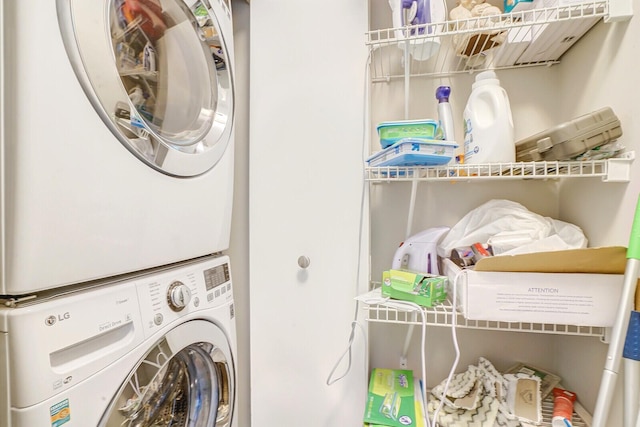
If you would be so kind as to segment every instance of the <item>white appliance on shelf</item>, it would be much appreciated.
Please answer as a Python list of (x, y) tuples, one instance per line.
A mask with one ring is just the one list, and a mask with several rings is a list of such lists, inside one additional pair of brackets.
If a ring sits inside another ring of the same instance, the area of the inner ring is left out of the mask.
[(30, 0), (5, 2), (0, 5), (0, 36), (2, 40), (0, 126), (1, 171), (0, 295), (22, 295), (146, 269), (222, 251), (229, 247), (233, 178), (233, 141), (234, 113), (232, 21), (228, 3), (222, 0), (105, 0), (88, 2), (69, 0), (43, 2)]
[(176, 426), (236, 427), (236, 332), (232, 283), (228, 256), (202, 258), (66, 294), (46, 295), (30, 301), (8, 300), (8, 306), (0, 309), (0, 425), (13, 427), (54, 426), (74, 427), (99, 426), (169, 425)]

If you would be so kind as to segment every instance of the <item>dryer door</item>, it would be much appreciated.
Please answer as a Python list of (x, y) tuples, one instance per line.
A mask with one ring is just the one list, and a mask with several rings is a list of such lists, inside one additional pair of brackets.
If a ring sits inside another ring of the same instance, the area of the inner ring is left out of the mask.
[(169, 175), (187, 177), (201, 174), (212, 168), (222, 156), (232, 137), (234, 98), (231, 57), (232, 30), (231, 15), (227, 2), (222, 0), (57, 0), (59, 26), (73, 69), (92, 105), (115, 136), (128, 150), (150, 166)]
[(232, 421), (235, 389), (235, 380), (233, 359), (227, 338), (221, 329), (214, 324), (203, 320), (186, 322), (172, 330), (156, 343), (128, 376), (111, 402), (97, 427), (152, 427), (161, 426), (184, 427), (229, 427)]

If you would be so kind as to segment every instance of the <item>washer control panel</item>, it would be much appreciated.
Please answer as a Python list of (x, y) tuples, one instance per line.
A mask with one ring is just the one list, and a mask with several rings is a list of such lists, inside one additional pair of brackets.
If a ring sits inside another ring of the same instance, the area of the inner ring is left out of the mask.
[(143, 279), (136, 281), (143, 326), (146, 334), (152, 334), (176, 320), (191, 313), (228, 304), (233, 299), (231, 281), (229, 259), (226, 255), (191, 264)]

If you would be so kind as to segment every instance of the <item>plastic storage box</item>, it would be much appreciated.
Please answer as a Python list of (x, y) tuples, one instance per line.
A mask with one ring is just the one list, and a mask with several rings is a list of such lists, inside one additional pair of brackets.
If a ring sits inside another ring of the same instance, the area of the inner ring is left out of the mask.
[(431, 120), (410, 120), (406, 121), (401, 121), (385, 122), (381, 123), (376, 127), (380, 138), (380, 143), (383, 149), (388, 147), (405, 138), (412, 138), (435, 139), (442, 138), (440, 129), (437, 121)]
[(574, 119), (527, 138), (516, 143), (516, 161), (521, 162), (554, 160), (570, 160), (592, 149), (613, 141), (620, 137), (622, 133), (620, 122), (609, 106), (601, 109)]
[(406, 138), (399, 141), (395, 144), (375, 154), (366, 160), (370, 167), (395, 166), (433, 166), (444, 165), (450, 162), (454, 155), (454, 151), (458, 146), (456, 143), (442, 140), (428, 140), (412, 138)]

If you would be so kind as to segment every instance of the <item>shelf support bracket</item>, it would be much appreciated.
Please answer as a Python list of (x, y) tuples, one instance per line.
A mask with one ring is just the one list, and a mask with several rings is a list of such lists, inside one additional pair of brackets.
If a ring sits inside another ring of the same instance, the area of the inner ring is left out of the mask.
[(609, 0), (608, 5), (608, 14), (603, 20), (608, 23), (611, 22), (627, 21), (630, 20), (633, 14), (632, 0)]

